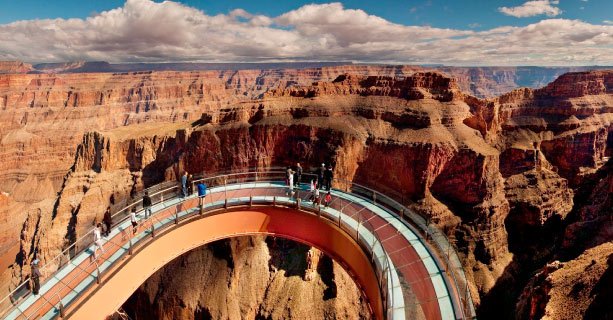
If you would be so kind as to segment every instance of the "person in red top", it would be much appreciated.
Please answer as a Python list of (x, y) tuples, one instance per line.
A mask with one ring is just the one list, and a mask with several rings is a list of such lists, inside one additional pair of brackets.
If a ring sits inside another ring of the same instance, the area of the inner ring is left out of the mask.
[(329, 190), (328, 193), (325, 195), (324, 199), (324, 203), (325, 207), (328, 207), (329, 203), (330, 205), (331, 199), (331, 193)]

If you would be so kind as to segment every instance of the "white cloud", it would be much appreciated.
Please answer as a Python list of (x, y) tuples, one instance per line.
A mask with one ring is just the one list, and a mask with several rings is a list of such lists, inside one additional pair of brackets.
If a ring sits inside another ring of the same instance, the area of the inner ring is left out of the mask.
[(226, 14), (211, 16), (199, 10), (171, 1), (158, 3), (148, 0), (128, 0), (123, 7), (101, 13), (85, 19), (52, 19), (20, 21), (0, 26), (0, 60), (22, 60), (30, 62), (85, 60), (104, 60), (112, 62), (153, 61), (208, 61), (221, 62), (244, 61), (346, 61), (414, 64), (419, 63), (439, 63), (461, 65), (537, 65), (600, 64), (613, 65), (613, 26), (591, 24), (576, 20), (548, 19), (522, 27), (504, 26), (484, 31), (462, 30), (395, 24), (360, 10), (345, 9), (340, 3), (306, 5), (276, 17), (257, 15), (238, 9)]
[(562, 13), (562, 10), (555, 6), (555, 5), (559, 4), (559, 1), (553, 0), (535, 0), (531, 1), (528, 1), (523, 4), (519, 6), (513, 7), (502, 7), (498, 8), (499, 11), (507, 15), (520, 18), (527, 17), (535, 16), (544, 14), (551, 17), (556, 16)]

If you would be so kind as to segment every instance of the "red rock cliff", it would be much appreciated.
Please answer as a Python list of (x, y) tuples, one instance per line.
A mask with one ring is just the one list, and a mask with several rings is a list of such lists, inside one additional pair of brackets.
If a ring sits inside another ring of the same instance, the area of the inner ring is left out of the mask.
[[(10, 195), (29, 205), (21, 243), (22, 256), (30, 260), (36, 249), (45, 261), (92, 225), (112, 198), (121, 199), (150, 184), (174, 178), (185, 169), (194, 173), (290, 164), (298, 160), (306, 164), (332, 163), (337, 177), (363, 182), (400, 199), (441, 227), (454, 242), (465, 265), (477, 302), (483, 297), (483, 316), (501, 306), (511, 313), (534, 265), (541, 265), (559, 253), (555, 244), (565, 228), (559, 221), (570, 221), (569, 212), (576, 209), (574, 194), (596, 174), (612, 151), (613, 98), (609, 87), (612, 72), (569, 74), (542, 90), (520, 89), (495, 99), (481, 100), (459, 92), (454, 80), (435, 73), (413, 72), (400, 78), (381, 76), (373, 77), (331, 72), (288, 81), (299, 74), (257, 77), (255, 72), (236, 72), (231, 75), (215, 72), (12, 76), (0, 77), (0, 119), (8, 124), (2, 129), (2, 154), (7, 173), (2, 178)], [(31, 199), (18, 187), (29, 178), (33, 187), (46, 179), (59, 193), (58, 198)], [(337, 81), (318, 80), (313, 85), (296, 86), (308, 77), (329, 77)], [(15, 277), (22, 276), (19, 263), (14, 267)], [(526, 237), (540, 237), (538, 241), (525, 241)], [(502, 290), (510, 299), (498, 299)]]

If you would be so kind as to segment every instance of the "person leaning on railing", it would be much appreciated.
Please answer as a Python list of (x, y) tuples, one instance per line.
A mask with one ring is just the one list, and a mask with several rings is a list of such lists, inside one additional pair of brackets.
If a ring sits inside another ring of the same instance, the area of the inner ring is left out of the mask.
[(207, 187), (205, 183), (202, 181), (198, 183), (197, 187), (199, 202), (200, 209), (201, 208), (203, 207), (204, 200), (206, 196)]

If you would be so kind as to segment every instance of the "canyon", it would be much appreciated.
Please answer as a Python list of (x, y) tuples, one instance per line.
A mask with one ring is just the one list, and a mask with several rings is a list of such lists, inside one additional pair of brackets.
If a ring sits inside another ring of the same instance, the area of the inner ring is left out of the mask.
[[(439, 65), (414, 66), (390, 65), (376, 65), (375, 68), (349, 62), (298, 62), (276, 63), (111, 63), (104, 61), (75, 61), (71, 62), (30, 64), (19, 61), (0, 61), (0, 74), (11, 73), (55, 74), (62, 73), (115, 73), (161, 71), (211, 71), (215, 70), (221, 74), (229, 71), (261, 70), (262, 77), (269, 78), (271, 73), (283, 73), (298, 72), (297, 69), (312, 69), (310, 73), (316, 73), (318, 69), (325, 69), (337, 67), (345, 69), (353, 67), (353, 74), (359, 73), (365, 75), (374, 74), (401, 77), (414, 70), (442, 72), (454, 78), (461, 90), (480, 98), (491, 98), (508, 92), (520, 87), (537, 88), (543, 87), (564, 73), (606, 69), (612, 68), (605, 66), (559, 67), (537, 67), (533, 66), (513, 67), (459, 67)], [(299, 84), (308, 85), (312, 78), (300, 76), (294, 78)], [(320, 80), (334, 80), (329, 77), (319, 77)]]
[[(26, 74), (27, 65), (9, 64), (11, 74), (0, 74), (0, 194), (2, 289), (7, 292), (29, 274), (29, 263), (35, 256), (45, 263), (101, 219), (106, 206), (119, 207), (137, 191), (163, 181), (175, 181), (182, 172), (204, 173), (290, 165), (299, 160), (309, 168), (323, 162), (333, 165), (336, 177), (363, 183), (393, 197), (425, 217), (448, 235), (463, 262), (480, 318), (508, 317), (527, 318), (556, 317), (571, 305), (575, 314), (610, 315), (603, 304), (609, 288), (601, 284), (610, 279), (613, 231), (613, 176), (610, 158), (613, 153), (613, 70), (568, 72), (540, 89), (518, 88), (511, 76), (500, 82), (488, 71), (434, 71), (412, 66), (374, 66), (356, 65), (284, 70), (233, 70)], [(274, 311), (256, 288), (247, 308), (224, 309), (201, 292), (174, 282), (173, 290), (193, 300), (186, 304), (170, 293), (159, 295), (169, 318), (180, 314), (189, 317), (203, 312), (204, 304), (218, 306), (205, 312), (222, 318), (234, 311), (252, 317), (257, 307), (263, 317), (284, 318), (290, 314)], [(172, 273), (194, 260), (221, 265), (207, 247), (179, 258), (142, 285), (125, 308), (135, 311), (150, 309), (151, 299)], [(366, 317), (352, 286), (347, 275), (336, 271), (334, 280), (343, 288), (336, 305), (321, 303), (318, 310), (340, 318)], [(256, 260), (263, 269), (266, 258), (276, 253), (268, 249), (264, 239), (226, 241), (235, 261), (245, 261), (244, 251), (259, 252)], [(266, 278), (291, 284), (292, 278), (275, 280), (276, 271), (265, 270)], [(228, 265), (217, 268), (224, 278), (234, 274)], [(219, 291), (235, 298), (226, 286)], [(584, 284), (576, 289), (567, 287), (579, 281)], [(580, 270), (594, 270), (587, 279)], [(292, 316), (300, 318), (300, 311), (294, 306)], [(317, 285), (308, 292), (321, 292)]]

